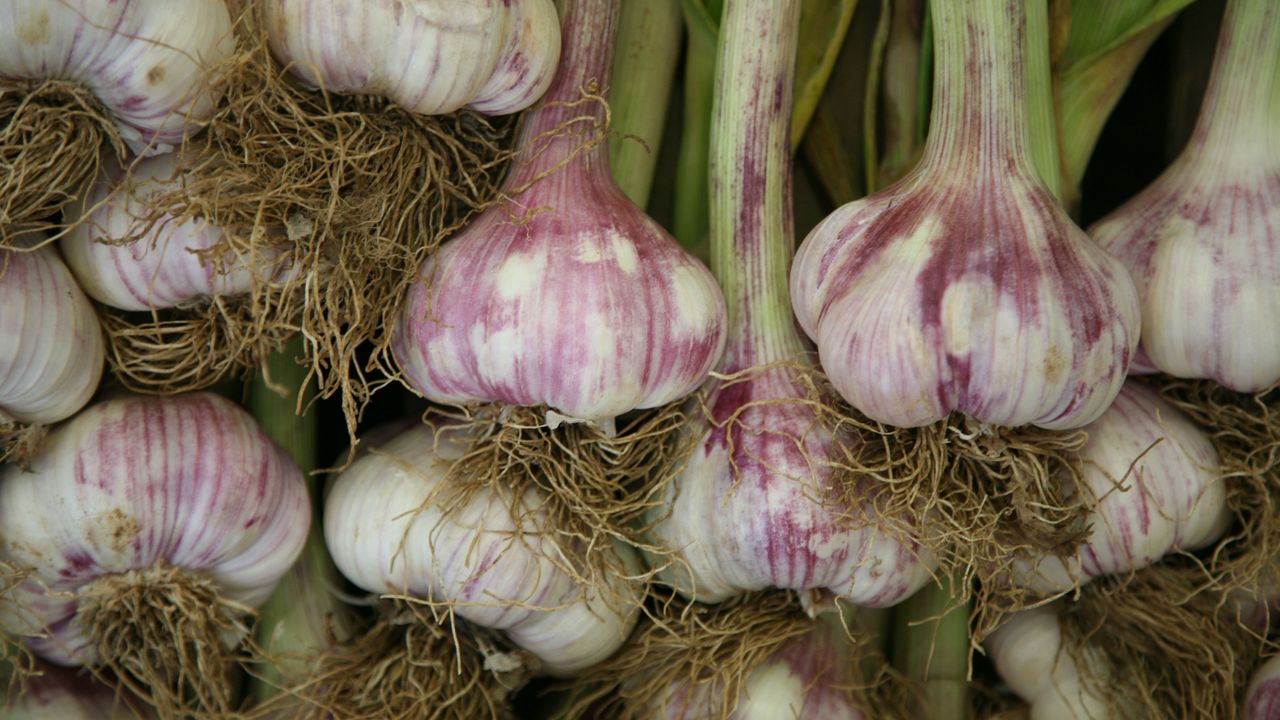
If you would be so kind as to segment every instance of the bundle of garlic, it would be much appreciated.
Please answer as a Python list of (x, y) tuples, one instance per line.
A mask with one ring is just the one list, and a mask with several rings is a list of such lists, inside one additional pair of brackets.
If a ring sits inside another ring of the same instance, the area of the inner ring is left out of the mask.
[[(656, 504), (655, 492), (671, 474), (662, 470), (681, 421), (677, 402), (698, 387), (721, 353), (725, 343), (724, 300), (710, 272), (622, 194), (610, 176), (605, 134), (607, 123), (598, 88), (608, 70), (619, 9), (617, 0), (567, 0), (562, 7), (565, 44), (560, 68), (546, 97), (526, 116), (517, 141), (521, 151), (504, 185), (505, 201), (481, 213), (423, 265), (399, 316), (392, 349), (403, 376), (416, 392), (435, 402), (463, 406), (480, 429), (474, 449), (455, 466), (456, 481), (485, 486), (500, 479), (520, 493), (532, 485), (545, 488), (560, 509), (548, 516), (554, 527), (594, 535), (634, 538), (633, 521)], [(607, 541), (589, 547), (608, 549)], [(625, 414), (622, 428), (614, 420)]]
[[(137, 160), (125, 168), (109, 162), (90, 189), (66, 209), (68, 229), (59, 242), (68, 264), (87, 293), (108, 308), (126, 311), (150, 311), (141, 317), (105, 309), (101, 315), (111, 347), (108, 357), (117, 376), (128, 386), (150, 391), (177, 392), (203, 385), (262, 358), (292, 332), (298, 310), (291, 299), (302, 279), (289, 270), (285, 229), (258, 228), (256, 243), (228, 234), (205, 218), (180, 219), (155, 206), (158, 198), (168, 193), (181, 193), (191, 176), (189, 168), (200, 149)], [(158, 317), (155, 311), (181, 308), (182, 318)]]
[(1241, 433), (1248, 441), (1239, 450), (1244, 463), (1263, 470), (1275, 461), (1280, 432), (1273, 400), (1263, 397), (1280, 379), (1280, 331), (1261, 321), (1280, 307), (1280, 262), (1273, 247), (1280, 232), (1280, 140), (1275, 131), (1280, 103), (1280, 8), (1267, 0), (1231, 0), (1227, 4), (1209, 83), (1193, 135), (1180, 156), (1153, 184), (1089, 229), (1095, 241), (1123, 262), (1139, 287), (1142, 312), (1141, 351), (1133, 363), (1137, 372), (1159, 371), (1187, 381), (1172, 381), (1168, 392), (1203, 408), (1213, 423)]
[(1102, 575), (1128, 573), (1151, 565), (1170, 553), (1195, 551), (1216, 542), (1224, 533), (1233, 517), (1227, 506), (1227, 489), (1215, 449), (1204, 434), (1153, 390), (1129, 380), (1106, 413), (1085, 428), (1090, 438), (1076, 459), (1082, 490), (1098, 500), (1088, 516), (1089, 536), (1068, 554), (1038, 553), (1018, 560), (1013, 570), (1014, 583), (1038, 594), (1065, 593)]
[(362, 589), (401, 601), (361, 637), (332, 653), (329, 664), (303, 689), (318, 716), (338, 707), (343, 717), (410, 716), (436, 709), (449, 717), (468, 718), (505, 706), (506, 696), (536, 671), (567, 678), (605, 659), (621, 646), (637, 619), (641, 588), (622, 577), (640, 572), (632, 549), (616, 542), (607, 550), (617, 570), (601, 584), (591, 584), (574, 562), (576, 538), (547, 527), (544, 496), (537, 490), (509, 491), (499, 486), (470, 492), (453, 481), (449, 467), (466, 453), (472, 438), (457, 426), (428, 427), (418, 424), (358, 459), (332, 482), (325, 503), (324, 532), (330, 552), (340, 572)]
[(558, 25), (551, 0), (458, 3), (452, 0), (341, 2), (276, 0), (248, 4), (234, 26), (240, 50), (235, 67), (226, 75), (227, 96), (211, 120), (202, 151), (187, 158), (182, 183), (153, 197), (153, 206), (179, 223), (200, 222), (222, 229), (242, 260), (288, 256), (290, 279), (282, 288), (270, 271), (252, 274), (248, 295), (221, 312), (215, 323), (198, 308), (170, 310), (151, 322), (137, 322), (115, 334), (132, 339), (119, 365), (128, 369), (131, 385), (169, 392), (207, 387), (230, 367), (225, 363), (193, 364), (189, 350), (214, 335), (213, 346), (234, 346), (237, 364), (253, 368), (279, 343), (284, 325), (301, 329), (321, 397), (341, 394), (349, 435), (373, 391), (394, 371), (388, 348), (400, 301), (427, 256), (474, 211), (493, 202), (509, 151), (505, 148), (510, 123), (484, 115), (513, 113), (533, 103), (548, 86), (559, 55)]
[(85, 405), (98, 387), (103, 367), (104, 347), (101, 328), (93, 308), (53, 247), (33, 247), (41, 243), (39, 234), (20, 236), (22, 250), (0, 250), (0, 338), (0, 461), (27, 462), (40, 436), (39, 426), (64, 420)]
[(1076, 430), (1099, 418), (1118, 393), (1139, 335), (1136, 290), (1119, 262), (1103, 253), (1072, 223), (1040, 176), (1058, 177), (1039, 165), (1044, 151), (1033, 152), (1027, 75), (1032, 66), (1047, 72), (1047, 36), (1043, 5), (974, 0), (931, 5), (937, 56), (931, 123), (922, 159), (908, 175), (890, 187), (838, 209), (817, 226), (802, 243), (791, 271), (791, 296), (800, 325), (817, 344), (821, 364), (837, 390), (859, 413), (888, 426), (886, 443), (921, 467), (915, 472), (891, 472), (892, 506), (931, 512), (925, 544), (954, 555), (961, 569), (1000, 564), (1018, 547), (1056, 548), (1079, 534), (1088, 497), (1063, 497), (1054, 473), (1085, 440)]
[(164, 0), (6, 0), (0, 3), (0, 145), (5, 150), (0, 169), (0, 229), (52, 214), (75, 198), (84, 184), (96, 176), (104, 143), (117, 160), (124, 160), (127, 148), (136, 153), (165, 153), (189, 139), (211, 119), (222, 92), (217, 75), (235, 51), (231, 17), (224, 0), (192, 0), (181, 3)]
[(104, 672), (166, 716), (187, 712), (225, 713), (234, 707), (230, 673), (236, 645), (247, 638), (248, 619), (300, 554), (310, 517), (305, 486), (297, 469), (283, 452), (268, 440), (245, 412), (219, 396), (198, 394), (166, 398), (118, 397), (95, 404), (52, 432), (27, 472), (11, 465), (0, 470), (0, 560), (24, 578), (0, 598), (0, 624), (39, 656), (62, 665), (87, 666)]
[(786, 273), (792, 250), (790, 117), (800, 2), (767, 3), (728, 1), (721, 23), (711, 157), (712, 267), (728, 299), (728, 339), (718, 376), (692, 406), (693, 419), (683, 431), (693, 438), (693, 450), (675, 481), (663, 491), (663, 505), (650, 511), (652, 544), (667, 550), (657, 558), (664, 579), (690, 599), (715, 603), (742, 593), (774, 587), (798, 590), (804, 603), (819, 593), (828, 593), (861, 605), (892, 605), (921, 587), (932, 566), (911, 543), (881, 528), (870, 508), (868, 481), (849, 480), (853, 489), (839, 488), (841, 455), (858, 439), (847, 429), (838, 429), (839, 415), (816, 394), (820, 375), (794, 325), (786, 295)]

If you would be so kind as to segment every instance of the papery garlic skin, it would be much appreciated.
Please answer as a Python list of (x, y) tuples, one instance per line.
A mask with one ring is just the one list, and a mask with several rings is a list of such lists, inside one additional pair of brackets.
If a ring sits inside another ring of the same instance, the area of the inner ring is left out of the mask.
[(1280, 326), (1270, 320), (1280, 313), (1280, 116), (1280, 6), (1269, 0), (1234, 0), (1228, 4), (1206, 97), (1192, 138), (1180, 157), (1150, 186), (1089, 229), (1098, 244), (1125, 263), (1142, 297), (1142, 370), (1159, 370), (1177, 377), (1211, 379), (1236, 392), (1258, 392), (1280, 382)]
[(791, 296), (800, 325), (818, 345), (821, 363), (836, 388), (853, 406), (875, 420), (899, 427), (924, 426), (958, 412), (992, 425), (1078, 428), (1098, 418), (1118, 392), (1138, 339), (1139, 315), (1136, 291), (1122, 265), (1095, 246), (1069, 218), (1038, 177), (1029, 152), (1022, 43), (1026, 10), (1020, 3), (976, 0), (964, 3), (942, 3), (934, 17), (938, 49), (933, 116), (923, 158), (917, 167), (897, 184), (838, 209), (815, 228), (801, 245), (791, 272)]
[(1243, 720), (1272, 720), (1280, 716), (1280, 655), (1267, 661), (1255, 672), (1245, 693)]
[(68, 219), (74, 223), (61, 241), (61, 249), (82, 287), (94, 300), (118, 309), (138, 311), (176, 307), (206, 296), (246, 294), (252, 288), (252, 270), (243, 261), (229, 255), (220, 266), (195, 251), (207, 250), (225, 241), (225, 233), (204, 219), (181, 221), (154, 210), (150, 204), (156, 196), (182, 188), (183, 177), (178, 153), (142, 159), (128, 172), (119, 167), (109, 167), (82, 198), (68, 209)]
[(94, 309), (53, 247), (47, 246), (24, 252), (0, 250), (0, 362), (0, 419), (8, 417), (21, 422), (47, 424), (65, 419), (83, 407), (96, 391), (103, 372), (105, 346), (101, 327)]
[(1098, 503), (1088, 518), (1091, 534), (1073, 554), (1065, 558), (1050, 554), (1017, 565), (1015, 582), (1038, 593), (1064, 592), (1102, 575), (1122, 573), (1147, 567), (1173, 551), (1194, 551), (1215, 542), (1226, 531), (1231, 519), (1217, 453), (1208, 437), (1186, 417), (1147, 386), (1129, 381), (1103, 416), (1085, 428), (1090, 439), (1078, 455), (1082, 480)]
[(261, 10), (273, 54), (305, 83), (331, 92), (385, 96), (408, 111), (429, 115), (450, 113), (465, 106), (490, 114), (510, 114), (528, 107), (544, 93), (551, 82), (560, 55), (560, 25), (552, 0), (267, 0)]
[[(567, 676), (602, 661), (620, 647), (636, 621), (642, 590), (614, 578), (606, 588), (587, 588), (556, 564), (568, 562), (566, 549), (555, 544), (562, 539), (538, 533), (541, 497), (530, 489), (517, 505), (524, 514), (518, 523), (512, 516), (513, 499), (504, 492), (481, 490), (461, 506), (447, 510), (438, 504), (451, 490), (443, 485), (451, 464), (465, 453), (469, 438), (456, 430), (435, 432), (419, 425), (400, 434), (372, 452), (361, 456), (333, 482), (326, 496), (324, 524), (326, 542), (337, 568), (352, 582), (370, 592), (403, 594), (453, 605), (456, 615), (479, 625), (504, 631), (512, 642), (538, 656), (546, 673)], [(630, 548), (617, 545), (619, 567), (630, 567), (636, 562)]]
[(213, 76), (217, 66), (231, 57), (236, 49), (226, 0), (0, 0), (0, 90), (26, 81), (60, 79), (82, 84), (115, 116), (121, 136), (135, 153), (166, 152), (197, 132), (212, 115), (221, 96)]
[[(848, 651), (848, 643), (841, 635), (846, 632), (835, 614), (829, 611), (823, 614), (810, 632), (791, 639), (754, 669), (745, 679), (730, 720), (775, 720), (781, 718), (796, 720), (862, 720), (865, 716), (855, 701), (855, 689), (863, 684), (856, 676), (856, 666)], [(655, 720), (701, 720), (721, 716), (720, 705), (723, 689), (713, 684), (691, 685), (685, 681), (670, 687), (649, 715)]]
[(491, 403), (546, 407), (572, 420), (603, 422), (629, 410), (659, 407), (688, 395), (701, 383), (724, 349), (725, 302), (710, 272), (622, 194), (609, 175), (607, 145), (601, 138), (554, 129), (572, 120), (604, 122), (599, 104), (565, 105), (580, 100), (582, 87), (606, 80), (618, 12), (616, 0), (593, 3), (576, 1), (565, 7), (566, 51), (552, 88), (526, 119), (517, 145), (527, 148), (503, 187), (514, 198), (481, 214), (427, 260), (408, 294), (391, 345), (398, 365), (414, 389), (433, 401), (452, 404)]
[(1113, 717), (1110, 706), (1094, 684), (1109, 681), (1110, 675), (1100, 652), (1090, 646), (1083, 650), (1090, 664), (1088, 681), (1083, 677), (1076, 662), (1063, 646), (1062, 631), (1055, 604), (1018, 612), (988, 637), (984, 644), (1000, 676), (1014, 692), (1030, 704), (1030, 720), (1101, 720)]
[(221, 396), (200, 393), (168, 397), (121, 397), (96, 403), (51, 433), (27, 472), (11, 465), (0, 470), (0, 560), (33, 574), (0, 602), (0, 625), (49, 661), (66, 665), (92, 665), (97, 655), (77, 617), (77, 592), (99, 577), (164, 566), (180, 568), (214, 582), (223, 598), (254, 606), (264, 601), (301, 552), (310, 521), (310, 506), (304, 478), (285, 452), (268, 439), (249, 414)]

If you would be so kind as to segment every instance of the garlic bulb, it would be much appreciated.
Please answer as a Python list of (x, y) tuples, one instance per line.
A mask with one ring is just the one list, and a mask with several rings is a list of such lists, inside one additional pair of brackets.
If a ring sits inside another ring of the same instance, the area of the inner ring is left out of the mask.
[(6, 700), (5, 717), (9, 720), (132, 720), (155, 717), (153, 713), (139, 711), (137, 705), (117, 696), (117, 691), (87, 675), (78, 675), (75, 671), (55, 666), (43, 665), (37, 668), (38, 673), (22, 682), (21, 693)]
[(553, 0), (267, 0), (262, 11), (272, 51), (278, 59), (306, 83), (332, 92), (385, 96), (405, 109), (422, 114), (445, 114), (466, 106), (491, 114), (509, 114), (525, 108), (537, 100), (549, 86), (560, 54), (559, 25)]
[(1227, 5), (1209, 84), (1193, 136), (1181, 155), (1152, 185), (1089, 229), (1097, 243), (1124, 262), (1138, 286), (1142, 300), (1142, 367), (1181, 377), (1211, 379), (1237, 392), (1257, 392), (1280, 382), (1280, 327), (1269, 321), (1280, 309), (1280, 138), (1280, 6), (1270, 0), (1231, 0)]
[[(558, 537), (538, 534), (541, 499), (533, 489), (518, 501), (498, 491), (479, 490), (460, 506), (446, 510), (441, 504), (452, 488), (444, 484), (451, 463), (465, 453), (469, 439), (457, 432), (417, 426), (403, 432), (376, 451), (361, 456), (333, 482), (326, 497), (324, 523), (326, 541), (336, 566), (350, 581), (371, 592), (403, 594), (452, 605), (457, 616), (483, 626), (503, 630), (512, 642), (540, 658), (544, 672), (567, 676), (605, 659), (621, 645), (637, 619), (640, 590), (618, 581), (606, 588), (586, 588), (564, 569), (566, 555)], [(635, 561), (629, 548), (617, 546), (619, 562), (629, 565)], [(513, 520), (513, 506), (521, 519)]]
[(1217, 454), (1206, 435), (1185, 416), (1145, 386), (1129, 381), (1103, 416), (1086, 427), (1089, 438), (1078, 459), (1081, 478), (1098, 502), (1088, 519), (1092, 529), (1088, 539), (1068, 557), (1047, 554), (1020, 565), (1017, 571), (1017, 583), (1040, 593), (1063, 592), (1104, 574), (1122, 573), (1149, 566), (1170, 552), (1195, 550), (1211, 544), (1225, 532), (1231, 519)]
[(696, 437), (693, 453), (674, 483), (664, 488), (666, 502), (651, 513), (653, 543), (672, 551), (663, 579), (688, 598), (712, 604), (749, 591), (777, 587), (802, 591), (823, 589), (861, 605), (892, 605), (912, 593), (928, 579), (931, 565), (919, 556), (923, 551), (884, 533), (858, 508), (838, 507), (830, 492), (838, 453), (831, 430), (807, 396), (802, 380), (795, 376), (813, 362), (793, 324), (786, 300), (786, 271), (794, 243), (791, 218), (789, 121), (799, 17), (799, 0), (770, 3), (728, 1), (722, 23), (712, 147), (712, 266), (728, 297), (728, 344), (718, 370), (736, 379), (709, 382), (705, 405), (711, 417), (705, 420), (696, 403), (686, 432)]
[[(1016, 693), (1030, 704), (1030, 720), (1103, 720), (1112, 717), (1110, 707), (1094, 684), (1107, 678), (1083, 677), (1073, 656), (1064, 649), (1061, 628), (1056, 603), (1017, 613), (988, 637), (984, 644), (1000, 676)], [(1090, 665), (1089, 673), (1103, 673), (1108, 666), (1094, 648), (1088, 647), (1083, 650)]]
[(229, 252), (220, 264), (199, 253), (225, 241), (224, 231), (203, 220), (181, 221), (153, 210), (151, 203), (158, 195), (181, 188), (183, 181), (182, 160), (177, 153), (140, 160), (128, 172), (117, 166), (109, 167), (96, 181), (90, 191), (68, 209), (68, 220), (74, 223), (61, 241), (61, 248), (69, 266), (89, 296), (109, 306), (134, 311), (169, 308), (185, 304), (202, 296), (245, 294), (252, 288), (252, 269)]
[(65, 419), (85, 405), (96, 390), (102, 374), (104, 359), (104, 344), (101, 328), (93, 308), (52, 246), (29, 251), (0, 251), (0, 344), (0, 422), (9, 417), (20, 422), (48, 424)]
[(303, 478), (286, 454), (266, 437), (246, 412), (219, 396), (203, 393), (170, 397), (122, 397), (98, 402), (52, 432), (27, 472), (10, 465), (0, 470), (0, 560), (32, 574), (0, 602), (0, 627), (19, 637), (41, 657), (60, 664), (94, 664), (101, 659), (80, 614), (80, 602), (105, 581), (147, 579), (148, 573), (176, 568), (212, 582), (223, 598), (250, 606), (262, 603), (301, 552), (311, 511)]
[[(864, 714), (855, 701), (855, 691), (860, 682), (838, 614), (828, 610), (820, 615), (812, 630), (790, 640), (756, 667), (744, 681), (729, 720), (774, 720), (781, 718), (796, 720), (863, 720)], [(652, 715), (655, 720), (705, 720), (723, 716), (723, 710), (719, 707), (723, 689), (710, 684), (694, 685), (684, 682), (673, 686)]]
[[(569, 419), (604, 422), (632, 409), (659, 407), (687, 395), (705, 378), (724, 346), (724, 301), (710, 273), (620, 192), (610, 176), (606, 143), (599, 135), (604, 109), (595, 101), (582, 102), (581, 91), (607, 79), (618, 12), (617, 0), (571, 0), (564, 3), (564, 57), (551, 89), (526, 119), (517, 144), (525, 149), (504, 185), (512, 199), (481, 214), (426, 261), (408, 295), (392, 341), (396, 361), (413, 387), (431, 400), (449, 404), (492, 403), (525, 406), (545, 405)], [(585, 135), (572, 130), (591, 124)]]
[(812, 231), (799, 249), (791, 274), (791, 294), (799, 323), (818, 346), (821, 362), (836, 388), (853, 406), (875, 420), (900, 427), (929, 425), (957, 411), (991, 425), (1077, 428), (1097, 419), (1118, 393), (1139, 335), (1137, 294), (1122, 265), (1099, 249), (1072, 223), (1039, 178), (1029, 150), (1023, 44), (1027, 7), (1002, 0), (974, 0), (931, 4), (937, 47), (933, 115), (923, 157), (914, 170), (893, 186), (837, 209)]
[(1245, 707), (1243, 713), (1244, 720), (1272, 720), (1280, 716), (1280, 656), (1276, 656), (1264, 663), (1255, 673), (1245, 693)]
[(134, 152), (165, 152), (197, 132), (212, 115), (220, 97), (213, 76), (218, 64), (230, 59), (235, 50), (230, 14), (223, 0), (0, 0), (0, 89), (27, 80), (66, 79), (86, 86), (116, 119), (120, 134)]

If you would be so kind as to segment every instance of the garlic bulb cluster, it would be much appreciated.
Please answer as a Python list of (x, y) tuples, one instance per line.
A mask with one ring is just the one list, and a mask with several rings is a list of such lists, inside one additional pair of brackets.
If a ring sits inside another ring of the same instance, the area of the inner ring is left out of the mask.
[(677, 479), (665, 489), (664, 504), (650, 514), (652, 542), (672, 553), (662, 578), (689, 599), (713, 603), (750, 591), (775, 587), (806, 591), (825, 590), (859, 605), (891, 606), (921, 587), (932, 566), (919, 556), (923, 551), (882, 531), (857, 508), (839, 507), (831, 496), (836, 439), (811, 401), (798, 373), (810, 369), (812, 360), (792, 323), (785, 290), (787, 266), (792, 251), (789, 124), (799, 13), (799, 0), (764, 3), (729, 1), (723, 17), (712, 147), (712, 265), (727, 297), (729, 326), (726, 351), (717, 369), (735, 379), (711, 381), (705, 401), (709, 419), (696, 406), (686, 432), (696, 437), (693, 452)]
[[(1017, 613), (987, 638), (984, 644), (1000, 676), (1016, 694), (1030, 704), (1030, 720), (1080, 720), (1110, 718), (1112, 706), (1104, 700), (1095, 683), (1105, 682), (1105, 678), (1083, 676), (1074, 658), (1063, 646), (1062, 632), (1056, 603)], [(1084, 649), (1091, 673), (1101, 673), (1108, 667), (1094, 647)]]
[(261, 10), (273, 54), (305, 83), (331, 92), (385, 96), (407, 110), (422, 114), (445, 114), (466, 106), (487, 114), (510, 114), (533, 104), (549, 86), (560, 55), (559, 24), (553, 0), (266, 0)]
[(0, 251), (0, 352), (0, 420), (10, 418), (22, 422), (47, 424), (65, 419), (85, 405), (98, 387), (104, 364), (104, 339), (94, 309), (53, 247), (47, 246), (29, 251)]
[(1136, 289), (1121, 264), (1100, 250), (1073, 224), (1039, 178), (1030, 153), (1023, 44), (1027, 7), (1002, 0), (974, 0), (931, 4), (937, 48), (933, 113), (923, 157), (915, 169), (895, 185), (836, 210), (812, 231), (799, 249), (791, 274), (791, 294), (799, 323), (818, 346), (821, 362), (836, 388), (853, 406), (875, 420), (900, 427), (924, 426), (958, 411), (984, 423), (1003, 426), (1033, 425), (1050, 429), (1078, 428), (1098, 418), (1118, 393), (1138, 339), (1139, 315)]
[(224, 242), (225, 233), (205, 220), (178, 221), (153, 209), (150, 202), (160, 194), (182, 188), (182, 158), (176, 153), (139, 160), (128, 172), (117, 166), (108, 167), (85, 195), (68, 209), (68, 220), (74, 223), (60, 242), (63, 253), (84, 290), (96, 300), (114, 308), (137, 311), (175, 307), (206, 296), (245, 294), (252, 288), (252, 271), (242, 259), (229, 255), (218, 264), (201, 252)]
[[(478, 491), (457, 508), (441, 507), (451, 488), (444, 484), (451, 464), (465, 453), (470, 439), (460, 432), (415, 426), (358, 459), (330, 486), (325, 503), (324, 529), (327, 545), (338, 569), (353, 583), (371, 592), (405, 594), (426, 600), (451, 604), (457, 616), (483, 626), (502, 630), (513, 643), (540, 658), (544, 672), (569, 676), (606, 658), (622, 645), (638, 616), (640, 589), (616, 579), (609, 587), (588, 588), (565, 570), (566, 550), (556, 545), (564, 539), (538, 533), (541, 498), (533, 489), (518, 499), (498, 491)], [(631, 550), (619, 544), (617, 554), (620, 568), (636, 562)]]
[(82, 597), (98, 580), (160, 568), (177, 568), (213, 582), (223, 598), (252, 606), (264, 601), (301, 552), (311, 516), (304, 479), (285, 452), (269, 440), (246, 412), (222, 397), (204, 393), (169, 397), (121, 397), (98, 402), (52, 432), (26, 472), (12, 465), (0, 470), (0, 560), (31, 575), (0, 601), (0, 626), (23, 641), (41, 657), (60, 664), (93, 665), (99, 658), (77, 611)]
[(0, 88), (21, 82), (57, 79), (83, 84), (116, 119), (122, 137), (134, 152), (166, 152), (197, 132), (212, 115), (220, 97), (214, 81), (217, 67), (236, 51), (230, 15), (225, 0), (5, 0), (0, 1)]
[(1231, 519), (1217, 454), (1207, 436), (1185, 416), (1149, 388), (1131, 381), (1125, 384), (1112, 406), (1086, 429), (1090, 438), (1078, 456), (1081, 479), (1098, 503), (1088, 518), (1091, 534), (1073, 554), (1065, 557), (1047, 554), (1019, 566), (1017, 583), (1040, 593), (1065, 592), (1101, 575), (1127, 572), (1151, 565), (1170, 552), (1199, 550), (1217, 540), (1226, 530)]
[(1193, 136), (1181, 155), (1152, 185), (1089, 229), (1094, 241), (1125, 263), (1141, 293), (1143, 353), (1136, 362), (1143, 371), (1159, 370), (1176, 377), (1209, 379), (1238, 392), (1257, 392), (1280, 382), (1280, 328), (1269, 320), (1280, 311), (1280, 106), (1280, 6), (1270, 0), (1231, 0), (1227, 5), (1208, 88)]
[(1280, 656), (1276, 656), (1264, 663), (1255, 673), (1245, 693), (1245, 704), (1242, 716), (1245, 720), (1271, 720), (1280, 716)]
[[(863, 720), (864, 714), (855, 701), (855, 690), (860, 684), (838, 614), (831, 610), (820, 615), (810, 632), (791, 639), (754, 669), (744, 681), (729, 720), (774, 720), (780, 718), (799, 720)], [(693, 685), (683, 682), (671, 688), (652, 716), (656, 720), (699, 720), (721, 716), (723, 712), (719, 705), (723, 689), (710, 685)]]
[(525, 148), (504, 185), (510, 200), (479, 215), (427, 260), (407, 297), (393, 338), (393, 351), (401, 370), (415, 389), (433, 401), (455, 404), (490, 403), (524, 406), (545, 405), (567, 418), (604, 423), (629, 410), (662, 406), (693, 392), (714, 364), (724, 347), (724, 300), (710, 272), (622, 194), (609, 175), (607, 146), (600, 134), (604, 108), (594, 101), (582, 102), (582, 90), (607, 79), (618, 12), (618, 0), (570, 0), (564, 3), (565, 54), (548, 95), (527, 117), (516, 146)]

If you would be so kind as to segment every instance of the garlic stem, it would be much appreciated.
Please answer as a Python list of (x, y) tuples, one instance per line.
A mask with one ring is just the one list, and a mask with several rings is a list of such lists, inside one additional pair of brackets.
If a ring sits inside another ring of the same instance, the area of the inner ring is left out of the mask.
[(796, 46), (799, 32), (800, 0), (779, 0), (769, 3), (750, 2), (741, 8), (732, 0), (728, 1), (720, 35), (742, 41), (720, 43), (713, 110), (710, 164), (711, 206), (710, 226), (712, 270), (724, 292), (728, 309), (728, 343), (719, 370), (729, 373), (793, 357), (804, 349), (794, 325), (787, 289), (788, 269), (795, 245), (792, 204), (792, 159), (790, 139)]
[(683, 0), (687, 31), (684, 83), (684, 110), (681, 129), (681, 141), (676, 173), (673, 233), (683, 246), (701, 258), (706, 259), (709, 205), (708, 167), (710, 150), (711, 115), (715, 85), (717, 43), (720, 17), (711, 15), (704, 3), (697, 0)]
[(1024, 49), (1026, 56), (1031, 153), (1043, 183), (1059, 201), (1063, 201), (1063, 182), (1057, 123), (1054, 104), (1050, 52), (1050, 31), (1047, 2), (1036, 1), (1027, 3), (1026, 33), (1024, 39)]
[(1218, 47), (1204, 102), (1189, 145), (1190, 152), (1254, 162), (1264, 147), (1273, 158), (1280, 143), (1275, 142), (1276, 129), (1280, 126), (1280, 6), (1272, 0), (1230, 0), (1223, 18)]
[(924, 692), (917, 700), (917, 713), (932, 720), (960, 720), (966, 717), (968, 664), (970, 653), (968, 605), (957, 601), (956, 578), (944, 577), (938, 582), (929, 584), (894, 609), (896, 632), (894, 664)]
[(610, 162), (613, 178), (623, 192), (641, 209), (648, 205), (654, 172), (666, 124), (668, 107), (674, 86), (674, 75), (682, 44), (683, 31), (678, 0), (635, 0), (623, 4), (618, 34), (609, 96), (614, 134), (609, 137)]

